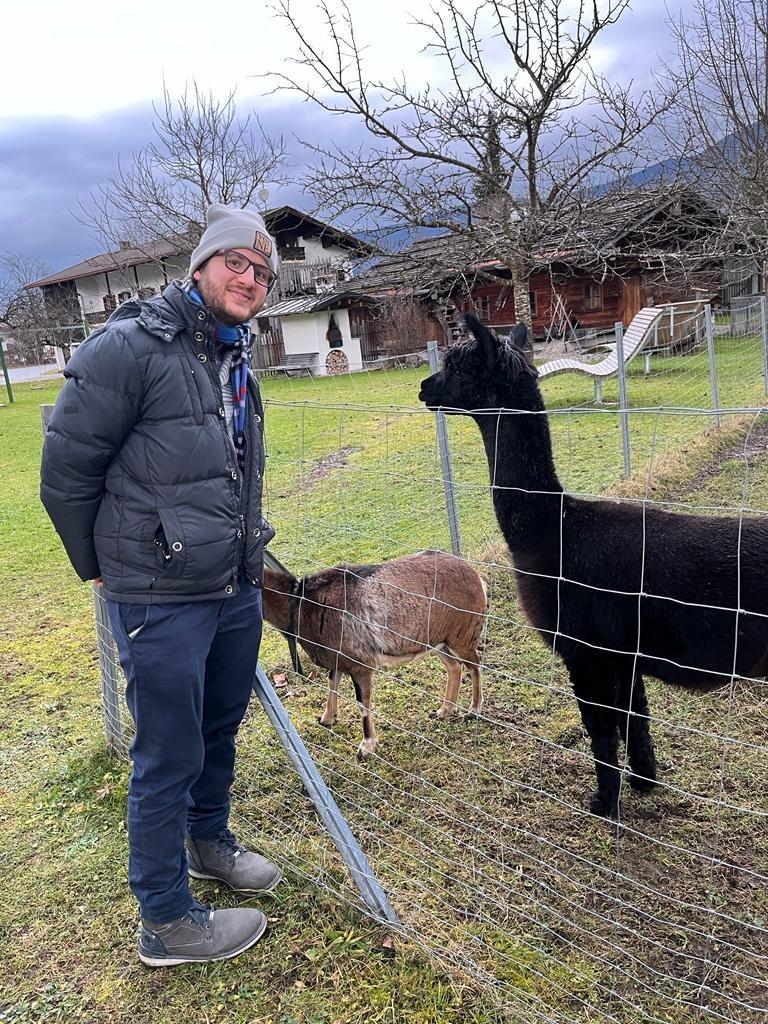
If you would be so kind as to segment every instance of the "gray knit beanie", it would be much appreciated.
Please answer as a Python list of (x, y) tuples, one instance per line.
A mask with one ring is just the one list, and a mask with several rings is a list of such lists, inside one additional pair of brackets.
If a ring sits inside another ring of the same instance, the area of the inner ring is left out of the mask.
[(191, 256), (189, 272), (190, 276), (210, 257), (226, 249), (244, 248), (251, 249), (264, 255), (273, 273), (277, 276), (278, 268), (278, 256), (276, 243), (267, 230), (263, 217), (253, 209), (229, 206), (222, 204), (211, 204), (206, 213), (207, 227)]

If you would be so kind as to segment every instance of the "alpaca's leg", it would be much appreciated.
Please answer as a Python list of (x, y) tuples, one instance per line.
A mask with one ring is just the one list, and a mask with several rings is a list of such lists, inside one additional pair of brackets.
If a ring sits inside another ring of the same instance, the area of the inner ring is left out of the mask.
[(616, 707), (617, 693), (614, 674), (609, 666), (605, 666), (596, 660), (589, 669), (569, 670), (583, 723), (589, 735), (595, 762), (597, 789), (591, 798), (591, 811), (606, 817), (617, 813), (620, 788), (620, 772), (618, 766), (618, 712)]
[(371, 693), (374, 673), (372, 669), (357, 667), (352, 675), (352, 679), (355, 689), (357, 699), (362, 711), (363, 739), (358, 749), (358, 757), (362, 759), (375, 752), (378, 742), (371, 715)]
[(447, 675), (445, 694), (441, 707), (436, 713), (437, 718), (444, 719), (448, 717), (456, 711), (461, 682), (461, 663), (457, 658), (437, 652), (445, 667)]
[(623, 694), (622, 707), (628, 706), (631, 695), (632, 713), (622, 715), (620, 719), (621, 734), (626, 743), (627, 759), (631, 768), (630, 785), (637, 790), (645, 792), (650, 791), (656, 784), (656, 762), (653, 742), (649, 726), (649, 710), (642, 673), (637, 672), (635, 678), (631, 693)]
[(342, 673), (338, 670), (331, 670), (329, 674), (329, 687), (326, 707), (324, 712), (318, 719), (319, 723), (327, 727), (331, 727), (335, 725), (337, 721), (337, 715), (339, 684)]

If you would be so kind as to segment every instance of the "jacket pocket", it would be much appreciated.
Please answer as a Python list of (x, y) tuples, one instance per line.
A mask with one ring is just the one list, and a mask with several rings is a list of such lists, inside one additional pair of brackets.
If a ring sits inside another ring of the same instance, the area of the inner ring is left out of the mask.
[(263, 517), (261, 519), (262, 540), (262, 544), (265, 548), (275, 536), (276, 532), (269, 522)]
[(265, 518), (259, 517), (257, 527), (248, 530), (243, 567), (246, 577), (252, 581), (257, 580), (260, 586), (263, 577), (264, 549), (275, 535), (275, 531)]
[(160, 548), (164, 565), (164, 574), (175, 576), (181, 575), (187, 560), (187, 547), (185, 535), (179, 518), (175, 510), (171, 508), (158, 508), (158, 516), (160, 520), (161, 532), (157, 539), (160, 541)]
[(204, 421), (204, 417), (201, 397), (198, 383), (197, 382), (197, 372), (195, 367), (191, 364), (185, 354), (181, 354), (180, 358), (183, 366), (192, 408), (193, 418), (196, 425), (202, 425)]

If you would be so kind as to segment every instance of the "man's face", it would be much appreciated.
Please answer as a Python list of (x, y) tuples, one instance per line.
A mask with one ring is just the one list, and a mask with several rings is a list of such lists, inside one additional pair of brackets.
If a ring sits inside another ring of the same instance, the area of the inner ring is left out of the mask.
[[(223, 254), (215, 254), (201, 268), (193, 273), (193, 278), (207, 307), (220, 322), (232, 326), (249, 321), (261, 310), (266, 300), (267, 290), (266, 286), (255, 281), (253, 268), (249, 265), (243, 274), (239, 274), (231, 270), (226, 266)], [(260, 253), (244, 247), (234, 250), (256, 263), (269, 269), (269, 261)]]

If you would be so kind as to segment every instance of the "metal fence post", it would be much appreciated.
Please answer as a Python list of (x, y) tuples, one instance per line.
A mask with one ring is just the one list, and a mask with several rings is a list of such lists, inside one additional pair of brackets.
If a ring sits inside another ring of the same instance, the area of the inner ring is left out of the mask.
[(97, 634), (98, 659), (101, 679), (103, 717), (106, 740), (110, 753), (125, 754), (125, 742), (123, 738), (120, 705), (120, 686), (117, 668), (114, 659), (110, 656), (113, 640), (105, 602), (100, 587), (94, 584), (93, 593)]
[(764, 388), (765, 394), (768, 394), (768, 300), (764, 294), (760, 299), (760, 321), (764, 363)]
[(628, 410), (626, 380), (626, 366), (624, 361), (623, 334), (623, 322), (615, 322), (616, 352), (618, 363), (618, 373), (620, 404), (620, 416), (621, 422), (624, 474), (627, 478), (631, 476), (631, 456), (628, 423)]
[(12, 404), (15, 401), (5, 357), (2, 338), (0, 338), (0, 369), (2, 369), (9, 400)]
[(705, 310), (705, 321), (707, 346), (710, 377), (711, 400), (714, 413), (715, 424), (719, 427), (721, 423), (719, 409), (719, 402), (717, 380), (717, 373), (715, 357), (713, 320), (711, 305), (706, 303)]
[[(120, 683), (117, 668), (110, 652), (113, 640), (105, 602), (99, 587), (94, 584), (92, 588), (93, 594), (97, 635), (97, 647), (102, 696), (102, 708), (105, 736), (110, 753), (125, 754), (125, 742), (123, 737), (120, 707)], [(40, 409), (43, 431), (46, 430), (54, 408), (53, 404), (41, 404)]]
[[(461, 555), (461, 538), (452, 467), (450, 449), (444, 412), (437, 410), (437, 428), (448, 522), (452, 551), (455, 555)], [(439, 367), (437, 341), (428, 341), (427, 346), (430, 368), (433, 373), (437, 372)]]
[(367, 860), (299, 735), (264, 671), (259, 665), (254, 681), (254, 690), (282, 744), (298, 773), (307, 792), (310, 797), (334, 844), (342, 857), (370, 912), (378, 920), (396, 927), (400, 926), (401, 922), (376, 878)]

